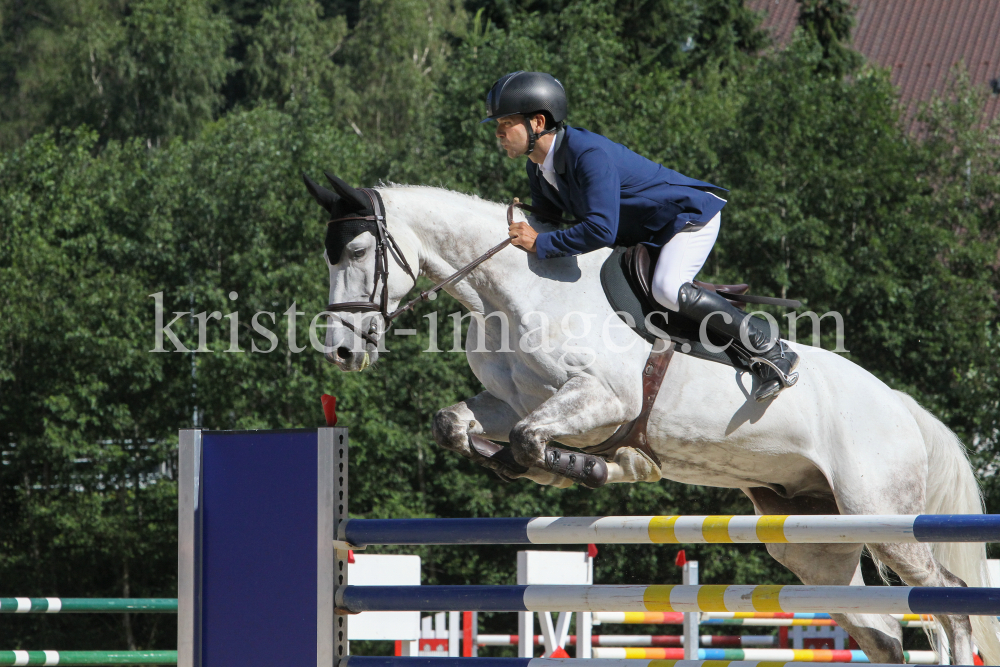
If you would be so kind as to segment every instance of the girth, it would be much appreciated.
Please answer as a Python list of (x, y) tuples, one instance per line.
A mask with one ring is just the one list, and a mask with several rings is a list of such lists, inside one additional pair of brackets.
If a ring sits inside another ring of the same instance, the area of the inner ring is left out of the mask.
[[(584, 453), (611, 458), (620, 448), (631, 447), (644, 453), (659, 467), (660, 460), (650, 447), (646, 433), (648, 418), (675, 350), (673, 343), (666, 347), (666, 341), (659, 341), (651, 350), (643, 369), (643, 395), (641, 413), (633, 420), (621, 426), (613, 435), (603, 442), (595, 446), (583, 449)], [(665, 348), (657, 352), (657, 347)]]

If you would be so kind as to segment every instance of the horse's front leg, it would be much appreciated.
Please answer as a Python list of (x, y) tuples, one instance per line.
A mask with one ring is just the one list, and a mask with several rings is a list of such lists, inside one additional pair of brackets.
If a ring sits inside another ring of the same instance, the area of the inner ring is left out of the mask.
[(540, 484), (564, 487), (571, 485), (573, 480), (554, 474), (536, 466), (522, 466), (513, 459), (511, 452), (494, 444), (493, 440), (506, 441), (511, 430), (521, 417), (509, 405), (486, 391), (476, 396), (441, 410), (434, 417), (432, 429), (435, 440), (441, 446), (494, 471), (504, 480), (526, 477)]
[(514, 458), (519, 464), (542, 469), (592, 488), (615, 482), (658, 481), (661, 473), (654, 462), (632, 448), (618, 450), (612, 462), (596, 456), (549, 446), (550, 441), (587, 441), (587, 435), (596, 431), (610, 434), (614, 428), (635, 417), (638, 406), (629, 405), (597, 379), (589, 376), (577, 376), (565, 383), (559, 391), (526, 417), (518, 422), (510, 432), (510, 440)]

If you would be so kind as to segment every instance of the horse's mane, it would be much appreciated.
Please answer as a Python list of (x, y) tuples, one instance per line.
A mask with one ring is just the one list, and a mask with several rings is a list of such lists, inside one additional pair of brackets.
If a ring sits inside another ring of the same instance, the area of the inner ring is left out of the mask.
[(496, 202), (492, 200), (482, 198), (475, 194), (470, 194), (437, 186), (401, 184), (392, 182), (386, 182), (380, 181), (378, 186), (379, 188), (392, 189), (437, 190), (468, 199), (473, 203), (499, 205), (506, 205), (501, 202)]

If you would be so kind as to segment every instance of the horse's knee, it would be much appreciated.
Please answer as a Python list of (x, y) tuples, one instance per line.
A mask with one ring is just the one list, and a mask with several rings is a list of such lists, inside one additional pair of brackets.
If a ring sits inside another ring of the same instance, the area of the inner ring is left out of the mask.
[(510, 433), (510, 443), (515, 460), (520, 464), (528, 467), (539, 464), (543, 460), (547, 439), (527, 420), (522, 420), (515, 425)]

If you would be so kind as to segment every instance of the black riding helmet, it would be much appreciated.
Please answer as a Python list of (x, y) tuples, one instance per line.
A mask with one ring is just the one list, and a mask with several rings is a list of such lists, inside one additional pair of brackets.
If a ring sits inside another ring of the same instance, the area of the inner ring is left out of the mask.
[[(518, 114), (524, 115), (529, 137), (528, 154), (532, 151), (538, 137), (557, 131), (567, 116), (567, 103), (565, 91), (561, 83), (548, 73), (518, 71), (503, 76), (492, 87), (487, 97), (487, 106), (488, 116), (482, 122), (492, 121), (509, 115)], [(537, 134), (533, 132), (528, 117), (541, 112), (548, 112), (556, 126)]]

